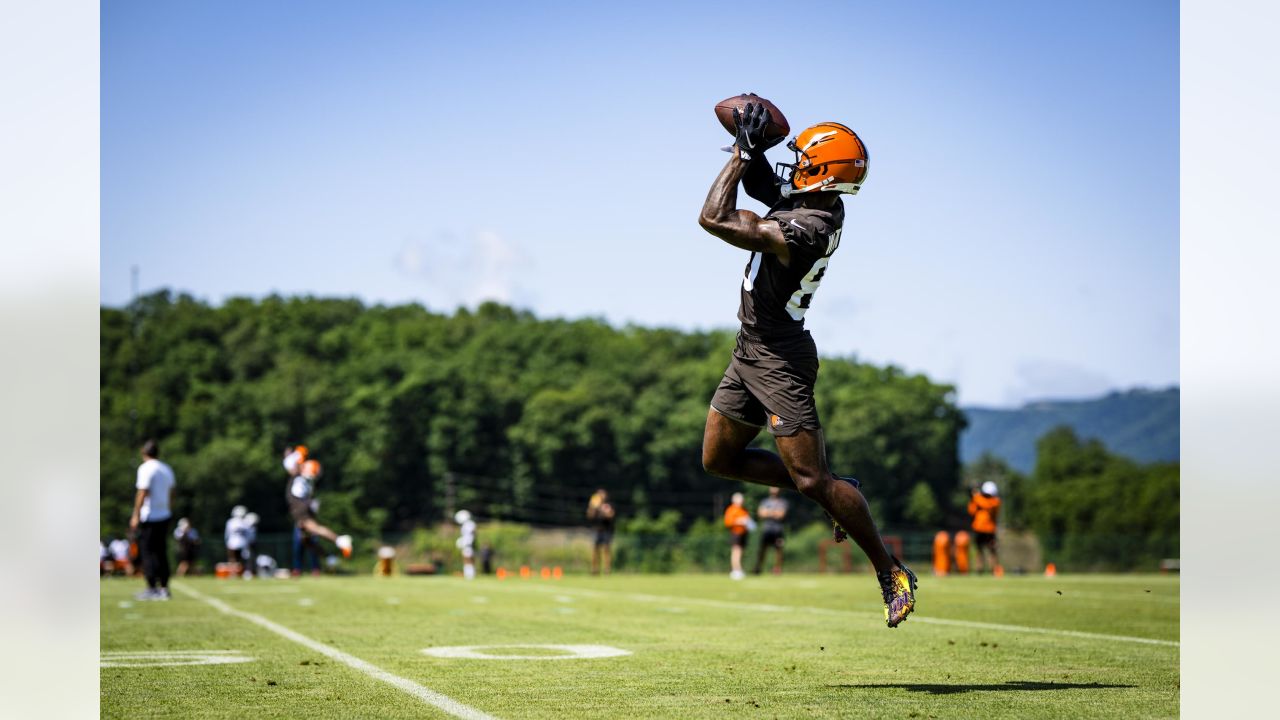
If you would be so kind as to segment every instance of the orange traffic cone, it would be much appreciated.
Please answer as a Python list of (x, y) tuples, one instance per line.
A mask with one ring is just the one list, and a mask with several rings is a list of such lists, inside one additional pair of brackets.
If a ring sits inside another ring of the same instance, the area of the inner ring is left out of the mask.
[(523, 579), (529, 579), (531, 576), (531, 571), (529, 566), (525, 565), (520, 567), (520, 577)]
[(1056, 577), (1056, 567), (1054, 563), (1051, 562), (1046, 565), (1044, 575), (1045, 573), (1045, 577)]
[(555, 566), (552, 571), (552, 575), (553, 579), (558, 580), (562, 578), (563, 574), (562, 568), (559, 566)]
[(546, 580), (551, 578), (551, 569), (547, 567), (543, 566), (540, 570), (539, 574), (542, 579)]
[(507, 578), (508, 573), (506, 569), (500, 566), (496, 571), (496, 576), (498, 580), (503, 580)]

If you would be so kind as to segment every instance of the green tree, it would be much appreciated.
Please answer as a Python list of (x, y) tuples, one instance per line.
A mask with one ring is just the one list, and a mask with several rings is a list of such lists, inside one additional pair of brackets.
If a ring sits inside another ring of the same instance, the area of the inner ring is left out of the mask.
[(1030, 526), (1038, 533), (1049, 560), (1080, 568), (1121, 569), (1137, 567), (1154, 568), (1160, 558), (1178, 556), (1179, 472), (1178, 463), (1139, 464), (1108, 452), (1097, 440), (1082, 440), (1066, 427), (1053, 430), (1039, 441), (1037, 464), (1027, 491), (1027, 516)]
[(905, 512), (905, 518), (921, 526), (933, 526), (941, 516), (941, 510), (932, 490), (927, 483), (921, 482), (913, 486)]

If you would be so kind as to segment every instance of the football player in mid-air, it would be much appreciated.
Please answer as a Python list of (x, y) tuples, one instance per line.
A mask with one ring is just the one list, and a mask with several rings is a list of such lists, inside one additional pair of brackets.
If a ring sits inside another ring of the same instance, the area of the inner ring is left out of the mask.
[(318, 460), (310, 458), (298, 463), (295, 450), (286, 456), (285, 465), (291, 476), (286, 491), (286, 499), (290, 513), (297, 529), (306, 535), (322, 537), (334, 543), (341, 551), (344, 557), (350, 558), (353, 551), (353, 542), (350, 535), (339, 535), (329, 528), (319, 523), (316, 514), (317, 503), (314, 498), (315, 483), (320, 476), (322, 468)]
[[(814, 341), (804, 326), (804, 315), (840, 242), (844, 213), (841, 194), (856, 194), (868, 172), (868, 154), (860, 138), (844, 125), (827, 121), (803, 130), (787, 146), (797, 155), (795, 164), (780, 164), (783, 173), (775, 176), (764, 156), (770, 113), (761, 103), (749, 102), (733, 112), (736, 134), (732, 156), (713, 183), (700, 214), (700, 226), (729, 244), (751, 252), (741, 286), (738, 316), (741, 324), (733, 357), (713, 397), (704, 432), (703, 465), (708, 472), (721, 477), (796, 490), (819, 503), (833, 519), (837, 542), (851, 536), (873, 564), (881, 587), (887, 624), (893, 629), (915, 609), (916, 576), (886, 549), (856, 480), (831, 474), (813, 394), (819, 363)], [(748, 194), (771, 208), (763, 218), (751, 211), (736, 209), (738, 182)], [(763, 426), (775, 437), (778, 453), (748, 447)]]

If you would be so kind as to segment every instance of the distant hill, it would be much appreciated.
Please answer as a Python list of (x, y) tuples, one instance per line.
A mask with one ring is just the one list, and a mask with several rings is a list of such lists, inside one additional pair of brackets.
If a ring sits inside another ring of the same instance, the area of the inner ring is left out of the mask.
[(1035, 443), (1044, 433), (1058, 425), (1070, 425), (1080, 437), (1100, 439), (1111, 451), (1141, 462), (1179, 460), (1179, 388), (1174, 387), (1161, 390), (1138, 389), (1112, 393), (1097, 399), (1078, 401), (1041, 401), (1030, 403), (1018, 409), (962, 408), (970, 423), (959, 439), (961, 462), (969, 463), (987, 450), (1003, 458), (1020, 471), (1031, 472), (1035, 462)]

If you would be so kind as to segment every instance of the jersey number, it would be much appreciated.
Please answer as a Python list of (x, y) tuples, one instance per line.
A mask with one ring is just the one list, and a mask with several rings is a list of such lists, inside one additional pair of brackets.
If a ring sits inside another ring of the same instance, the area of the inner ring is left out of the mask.
[(787, 313), (796, 321), (802, 320), (809, 306), (813, 295), (816, 291), (825, 273), (830, 257), (822, 257), (815, 262), (807, 275), (801, 280), (799, 288), (792, 295), (787, 304)]

